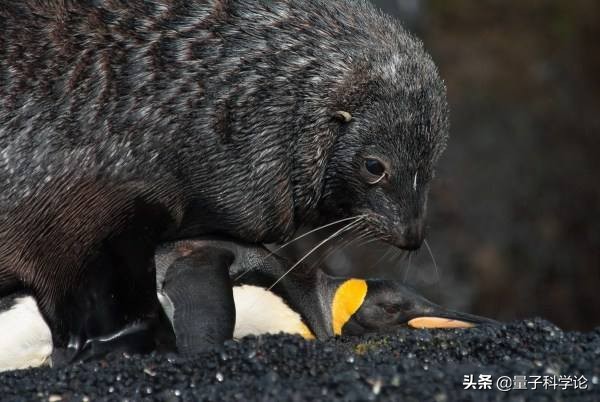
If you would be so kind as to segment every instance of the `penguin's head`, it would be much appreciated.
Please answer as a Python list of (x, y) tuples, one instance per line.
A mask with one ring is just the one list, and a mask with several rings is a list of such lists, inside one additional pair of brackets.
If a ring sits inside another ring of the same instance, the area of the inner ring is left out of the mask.
[(486, 318), (445, 309), (429, 301), (397, 281), (381, 280), (348, 279), (350, 280), (339, 280), (332, 299), (331, 308), (333, 331), (335, 335), (360, 335), (373, 332), (389, 332), (401, 327), (422, 328), (469, 328), (479, 324), (493, 324), (497, 322)]

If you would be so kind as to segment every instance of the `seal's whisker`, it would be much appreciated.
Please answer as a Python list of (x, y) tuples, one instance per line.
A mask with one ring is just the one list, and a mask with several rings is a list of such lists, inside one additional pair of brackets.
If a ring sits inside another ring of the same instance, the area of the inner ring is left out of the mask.
[(426, 239), (424, 239), (424, 243), (430, 255), (435, 269), (437, 279), (438, 283), (440, 280), (440, 276), (439, 269), (433, 254), (431, 249)]
[(411, 269), (412, 256), (413, 254), (414, 253), (410, 252), (408, 254), (408, 265), (406, 270), (404, 274), (402, 282), (406, 284), (407, 280), (409, 273)]
[(362, 241), (369, 238), (371, 235), (370, 233), (366, 232), (362, 231), (364, 232), (359, 231), (355, 237), (353, 238), (353, 242), (358, 243), (356, 242)]
[[(297, 266), (313, 252), (328, 241), (343, 233), (356, 227), (360, 222), (363, 216), (358, 216), (354, 221), (349, 223), (321, 242), (307, 253), (297, 262), (276, 280), (266, 291), (270, 291), (274, 287), (290, 273)], [(255, 306), (258, 300), (258, 296), (254, 301), (244, 306), (244, 311), (248, 312), (252, 310)], [(264, 258), (268, 258), (273, 253), (271, 253)], [(249, 269), (248, 272), (252, 270), (253, 269)], [(244, 275), (242, 274), (240, 277)]]
[(410, 253), (411, 252), (403, 249), (395, 248), (393, 248), (394, 252), (393, 253), (393, 262), (395, 267), (397, 267), (401, 262), (406, 260), (408, 257)]
[(296, 237), (280, 246), (271, 253), (275, 253), (295, 242), (309, 235), (326, 228), (336, 225), (336, 224), (365, 217), (364, 213), (363, 215), (358, 215), (351, 217), (345, 218), (323, 225), (311, 230)]
[[(269, 258), (275, 254), (279, 251), (295, 242), (312, 234), (323, 229), (333, 226), (337, 224), (351, 220), (355, 222), (365, 217), (367, 215), (363, 214), (364, 215), (358, 215), (351, 217), (340, 219), (318, 227), (296, 237), (280, 246), (274, 250), (268, 253), (263, 259)], [(234, 280), (237, 281), (239, 280), (252, 270), (248, 269), (243, 272), (237, 276)]]
[[(341, 251), (350, 245), (366, 238), (370, 235), (369, 234), (361, 231), (360, 224), (351, 229), (351, 230), (343, 234), (344, 235), (353, 231), (355, 236), (350, 239), (345, 241), (341, 244), (333, 244), (328, 248), (325, 256), (318, 259), (322, 262), (322, 261), (334, 253)], [(357, 232), (357, 227), (359, 228)]]
[(367, 269), (369, 270), (374, 269), (380, 262), (384, 261), (385, 257), (388, 256), (388, 255), (392, 249), (392, 247), (388, 247), (388, 248), (378, 260)]
[(354, 219), (356, 220), (348, 224), (331, 235), (324, 240), (319, 243), (308, 252), (301, 258), (290, 268), (276, 281), (267, 289), (268, 291), (272, 290), (274, 286), (275, 286), (286, 276), (314, 252), (327, 242), (336, 237), (342, 233), (350, 229), (358, 224), (360, 220), (364, 216), (359, 216), (361, 217)]
[(403, 261), (407, 259), (408, 253), (406, 250), (400, 249), (396, 249), (394, 254), (394, 258), (395, 258), (397, 262), (396, 263), (402, 262)]
[[(347, 247), (356, 241), (356, 238), (353, 238), (346, 240), (340, 245), (332, 244), (322, 256), (318, 258), (316, 262), (309, 268), (310, 270), (314, 269), (318, 265), (322, 264), (325, 260), (333, 254), (337, 252), (341, 252), (342, 251)], [(346, 234), (345, 232), (344, 235)]]
[(365, 241), (364, 241), (359, 244), (358, 243), (358, 247), (361, 247), (371, 243), (383, 240), (383, 236), (378, 236), (374, 235), (373, 237), (369, 239), (369, 236), (365, 237)]
[[(310, 266), (308, 270), (311, 271), (324, 262), (328, 257), (337, 252), (341, 252), (347, 247), (359, 240), (367, 237), (370, 234), (366, 232), (360, 232), (361, 225), (359, 223), (358, 225), (341, 234), (340, 233), (340, 237), (345, 235), (351, 233), (355, 234), (355, 236), (349, 239), (344, 240), (341, 244), (336, 244), (330, 245), (327, 249), (326, 253), (318, 258), (316, 262), (311, 266)], [(310, 290), (306, 289), (302, 294), (308, 294)], [(359, 232), (355, 231), (358, 226)]]

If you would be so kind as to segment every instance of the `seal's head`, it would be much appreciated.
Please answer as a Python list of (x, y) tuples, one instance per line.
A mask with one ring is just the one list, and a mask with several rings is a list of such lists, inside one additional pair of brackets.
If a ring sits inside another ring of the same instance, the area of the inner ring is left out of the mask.
[(328, 216), (344, 217), (364, 215), (361, 229), (391, 244), (404, 249), (420, 248), (424, 235), (424, 219), (429, 188), (437, 160), (445, 147), (448, 134), (448, 110), (444, 85), (433, 62), (417, 42), (401, 50), (371, 50), (344, 81), (332, 115), (341, 126), (327, 169), (321, 208), (327, 211)]

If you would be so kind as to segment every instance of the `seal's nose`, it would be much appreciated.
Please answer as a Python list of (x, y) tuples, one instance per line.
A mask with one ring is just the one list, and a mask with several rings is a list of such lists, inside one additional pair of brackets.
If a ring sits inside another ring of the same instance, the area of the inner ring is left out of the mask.
[(415, 250), (420, 248), (423, 241), (424, 233), (422, 220), (416, 220), (407, 225), (402, 225), (397, 228), (397, 243), (396, 245), (403, 249), (410, 250)]

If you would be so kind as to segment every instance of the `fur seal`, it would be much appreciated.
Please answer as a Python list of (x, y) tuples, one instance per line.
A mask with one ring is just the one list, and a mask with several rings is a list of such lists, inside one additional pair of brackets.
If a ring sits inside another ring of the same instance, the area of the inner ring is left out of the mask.
[[(0, 295), (27, 288), (34, 293), (57, 346), (69, 360), (98, 355), (118, 347), (132, 351), (172, 348), (175, 340), (156, 296), (154, 255), (157, 243), (204, 235), (221, 235), (254, 243), (283, 242), (301, 225), (313, 226), (339, 219), (355, 218), (344, 230), (373, 235), (401, 248), (412, 249), (421, 245), (429, 184), (437, 161), (447, 142), (448, 116), (445, 87), (424, 47), (397, 23), (362, 0), (286, 0), (278, 1), (250, 0), (62, 1), (9, 0), (0, 2)], [(232, 304), (229, 280), (225, 272), (205, 288), (214, 303), (226, 309)], [(218, 327), (206, 329), (220, 335), (227, 331)], [(220, 323), (216, 312), (207, 322)]]
[[(209, 325), (203, 317), (210, 301), (197, 299), (195, 295), (204, 293), (201, 289), (210, 279), (211, 274), (220, 275), (220, 270), (206, 271), (212, 267), (210, 254), (219, 254), (226, 250), (235, 255), (229, 268), (233, 284), (233, 297), (235, 301), (235, 321), (234, 338), (254, 335), (286, 333), (299, 335), (307, 339), (323, 339), (333, 336), (391, 332), (401, 327), (424, 328), (468, 328), (476, 325), (497, 323), (489, 319), (445, 309), (425, 299), (398, 281), (331, 277), (319, 269), (294, 271), (270, 288), (290, 267), (289, 262), (259, 246), (215, 239), (200, 239), (183, 241), (161, 246), (155, 257), (157, 264), (157, 293), (177, 336), (177, 349), (183, 353), (195, 352), (197, 344), (205, 344), (201, 338), (207, 333), (202, 328)], [(40, 313), (34, 297), (25, 293), (17, 293), (0, 298), (0, 360), (0, 371), (45, 365), (50, 362), (53, 347), (51, 334)], [(226, 321), (232, 315), (229, 311), (222, 315)], [(191, 271), (201, 272), (198, 276), (190, 275)], [(191, 255), (205, 257), (192, 259)]]

